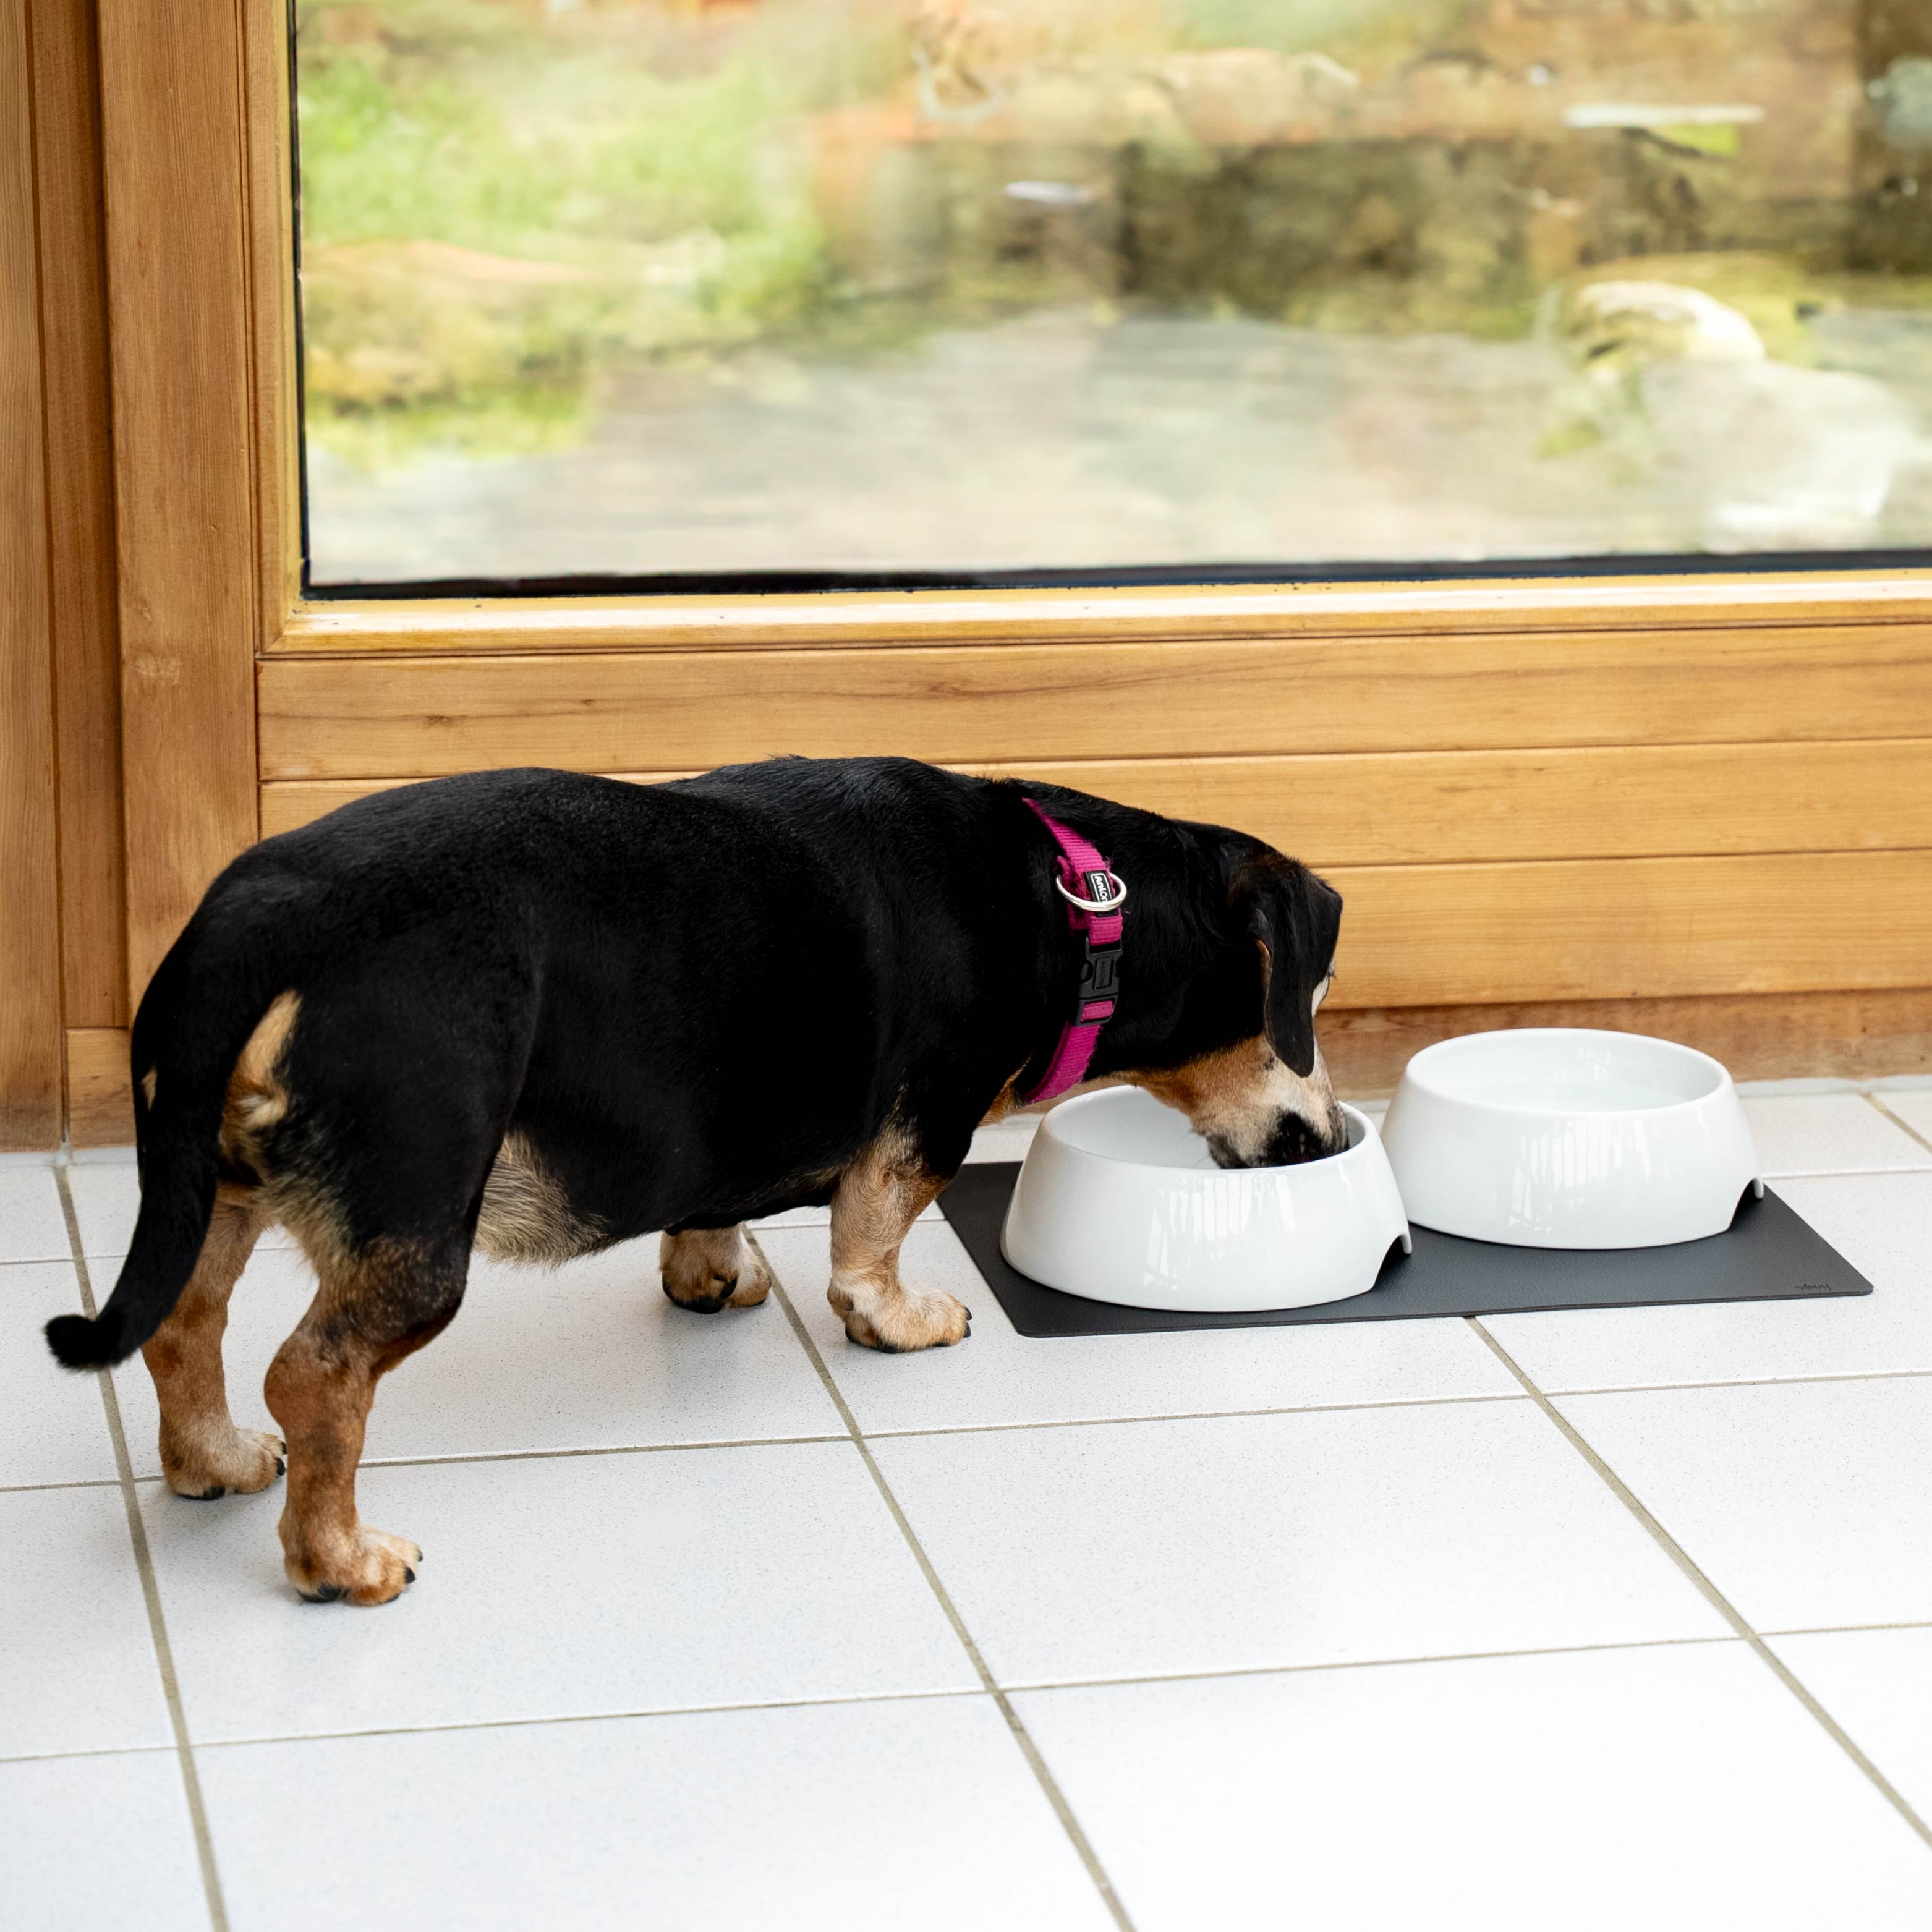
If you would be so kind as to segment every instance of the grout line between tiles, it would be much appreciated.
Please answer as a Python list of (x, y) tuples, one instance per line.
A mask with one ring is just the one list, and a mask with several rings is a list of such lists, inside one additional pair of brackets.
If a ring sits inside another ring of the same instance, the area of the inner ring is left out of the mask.
[(1102, 1676), (1047, 1678), (1016, 1682), (1007, 1688), (1016, 1692), (1109, 1688), (1403, 1668), (1463, 1663), (1730, 1644), (1740, 1640), (1733, 1635), (1664, 1638), (1515, 1648), (1234, 1666), (1209, 1670), (1166, 1671)]
[[(1467, 1395), (1399, 1398), (1375, 1402), (1280, 1405), (1240, 1409), (1142, 1413), (914, 1428), (879, 1429), (865, 1432), (871, 1440), (1208, 1420), (1481, 1402), (1515, 1402), (1526, 1400), (1519, 1392), (1500, 1391)], [(360, 1467), (400, 1467), (444, 1463), (656, 1453), (662, 1451), (847, 1442), (848, 1436), (841, 1432), (549, 1450), (483, 1451), (445, 1455), (364, 1458)], [(1931, 1369), (1900, 1373), (1932, 1373)]]
[(1878, 1094), (1868, 1090), (1862, 1097), (1890, 1122), (1906, 1134), (1918, 1144), (1932, 1154), (1932, 1139), (1913, 1126), (1886, 1104)]
[(5, 1494), (98, 1487), (118, 1488), (121, 1479), (118, 1477), (112, 1478), (82, 1479), (50, 1482), (0, 1484), (0, 1494)]
[(1870, 1758), (1648, 1508), (1476, 1317), (1468, 1317), (1469, 1325), (1521, 1384), (1549, 1419), (1690, 1582), (1815, 1720), (1928, 1847), (1932, 1847), (1932, 1830)]
[[(1526, 1400), (1519, 1393), (1508, 1391), (1463, 1396), (1393, 1399), (1386, 1402), (1298, 1405), (1234, 1410), (1151, 1413), (872, 1431), (868, 1440), (1156, 1424), (1192, 1420), (1214, 1420), (1484, 1402), (1515, 1402)], [(846, 1444), (850, 1435), (844, 1432), (548, 1449), (492, 1450), (362, 1458), (360, 1468), (401, 1468), (518, 1461), (627, 1456), (765, 1447)], [(110, 1486), (114, 1478), (92, 1482), (0, 1486), (0, 1494), (10, 1488)], [(158, 1474), (140, 1474), (133, 1478), (137, 1485), (159, 1484), (165, 1479)]]
[(1550, 1397), (1632, 1393), (1666, 1393), (1708, 1389), (1729, 1389), (1898, 1379), (1932, 1378), (1932, 1367), (1915, 1370), (1875, 1370), (1730, 1378), (1624, 1384), (1577, 1384), (1546, 1390)]
[[(874, 1429), (866, 1432), (868, 1440), (901, 1440), (949, 1436), (1122, 1426), (1197, 1420), (1216, 1420), (1517, 1402), (1532, 1400), (1522, 1392), (1412, 1397), (1353, 1402), (1284, 1404), (1241, 1409), (1149, 1412), (914, 1428)], [(814, 1432), (793, 1435), (524, 1450), (482, 1450), (424, 1455), (364, 1457), (358, 1467), (402, 1468), (530, 1460), (574, 1459), (847, 1442), (848, 1433)], [(1848, 1371), (1832, 1373), (1625, 1384), (1582, 1384), (1551, 1390), (1553, 1396), (1645, 1393), (1889, 1379), (1932, 1379), (1932, 1366), (1918, 1370)], [(0, 1485), (0, 1494), (39, 1490), (117, 1486), (119, 1478)], [(163, 1483), (158, 1474), (136, 1474), (132, 1479), (137, 1487)]]
[(628, 1456), (702, 1450), (842, 1443), (848, 1438), (842, 1434), (823, 1433), (637, 1444), (624, 1444), (551, 1449), (486, 1450), (407, 1456), (364, 1457), (358, 1466), (362, 1468), (438, 1466), (454, 1464)]
[[(1394, 1399), (1386, 1402), (1296, 1405), (1232, 1410), (1175, 1412), (868, 1431), (868, 1439), (973, 1434), (1198, 1420), (1208, 1420), (1384, 1408), (1445, 1406), (1460, 1402), (1515, 1402), (1526, 1399), (1518, 1393), (1508, 1391), (1462, 1396)], [(848, 1433), (818, 1433), (554, 1449), (466, 1452), (435, 1455), (364, 1457), (362, 1468), (430, 1466), (446, 1464), (652, 1454), (688, 1450), (847, 1442)], [(136, 1479), (152, 1483), (162, 1479), (150, 1476)]]
[(830, 1695), (823, 1696), (646, 1707), (608, 1712), (586, 1712), (346, 1730), (203, 1739), (196, 1748), (202, 1751), (284, 1743), (305, 1743), (376, 1737), (399, 1737), (619, 1722), (647, 1722), (659, 1718), (698, 1716), (726, 1716), (742, 1712), (830, 1708), (862, 1705), (977, 1699), (986, 1694), (980, 1686), (962, 1688)]
[(1238, 1409), (1184, 1412), (1159, 1412), (1107, 1416), (1063, 1418), (1029, 1420), (914, 1428), (878, 1429), (867, 1432), (868, 1439), (892, 1440), (935, 1436), (1160, 1424), (1196, 1420), (1213, 1420), (1492, 1402), (1513, 1402), (1526, 1400), (1520, 1394), (1501, 1391), (1468, 1395), (1395, 1398), (1381, 1401), (1277, 1405)]
[[(812, 1697), (641, 1707), (619, 1711), (560, 1713), (340, 1730), (266, 1733), (254, 1736), (201, 1739), (198, 1752), (280, 1743), (306, 1743), (376, 1736), (407, 1736), (608, 1722), (646, 1722), (655, 1718), (974, 1698), (989, 1695), (982, 1684), (965, 1688), (856, 1693)], [(1004, 1687), (1010, 1693), (1125, 1688), (1140, 1685), (1408, 1668), (1441, 1664), (1725, 1645), (1741, 1642), (1736, 1635), (1624, 1640), (1598, 1643), (1236, 1666), (1224, 1669), (1037, 1679)], [(171, 1744), (0, 1756), (0, 1764), (81, 1756), (122, 1756), (174, 1750)], [(1833, 1627), (1765, 1634), (1774, 1636), (1858, 1634), (1867, 1630), (1932, 1628), (1932, 1624)]]
[(987, 1694), (991, 1696), (1050, 1805), (1120, 1932), (1135, 1932), (1135, 1928), (1095, 1850), (1005, 1690), (994, 1678), (874, 1456), (854, 1414), (782, 1283), (772, 1270), (773, 1293), (849, 1432), (850, 1438)]
[[(1210, 1421), (1522, 1402), (1532, 1399), (1519, 1390), (1462, 1395), (1398, 1398), (1368, 1402), (1290, 1404), (1238, 1409), (1139, 1413), (911, 1428), (875, 1429), (865, 1432), (868, 1441), (1148, 1425), (1196, 1420)], [(846, 1443), (849, 1433), (818, 1433), (546, 1449), (491, 1450), (363, 1458), (361, 1468), (406, 1468), (532, 1460), (560, 1460)], [(1824, 1374), (1636, 1384), (1580, 1385), (1551, 1391), (1557, 1396), (1642, 1393), (1891, 1379), (1932, 1379), (1932, 1366), (1922, 1370), (1852, 1371)], [(116, 1478), (0, 1486), (0, 1494), (17, 1490), (112, 1486)], [(136, 1486), (164, 1482), (160, 1474), (136, 1474)]]
[(1857, 1634), (1892, 1630), (1932, 1630), (1932, 1619), (1920, 1619), (1864, 1624), (1782, 1628), (1760, 1633), (1768, 1640), (1806, 1636)]
[(105, 1757), (117, 1757), (176, 1754), (178, 1747), (172, 1741), (164, 1744), (88, 1748), (70, 1750), (40, 1751), (0, 1754), (0, 1766)]
[[(110, 1371), (96, 1372), (115, 1455), (134, 1557), (138, 1572), (191, 1825), (212, 1932), (229, 1932), (229, 1923), (208, 1823), (160, 1599), (158, 1583), (135, 1484), (116, 1393)], [(98, 1315), (64, 1166), (54, 1170), (70, 1242), (83, 1309), (91, 1319)]]

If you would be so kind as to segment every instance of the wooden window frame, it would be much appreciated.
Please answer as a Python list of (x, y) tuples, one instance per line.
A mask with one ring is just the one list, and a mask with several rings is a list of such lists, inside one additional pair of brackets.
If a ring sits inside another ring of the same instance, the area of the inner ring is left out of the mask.
[[(505, 754), (649, 776), (777, 749), (899, 749), (971, 767), (1100, 774), (1121, 795), (1175, 808), (1227, 799), (1306, 758), (1304, 798), (1362, 784), (1365, 824), (1399, 778), (1378, 836), (1352, 837), (1340, 808), (1328, 812), (1350, 898), (1349, 965), (1336, 1003), (1380, 1013), (1488, 1004), (1568, 1012), (1577, 1000), (1839, 998), (1824, 1034), (1856, 1033), (1889, 999), (1913, 1041), (1932, 1041), (1932, 808), (1908, 782), (1914, 767), (1932, 776), (1932, 570), (1131, 590), (420, 601), (304, 599), (301, 590), (288, 36), (277, 0), (100, 0), (99, 21), (119, 564), (128, 995), (131, 1001), (218, 867), (253, 840), (360, 791)], [(1627, 808), (1634, 794), (1680, 806), (1699, 828), (1660, 842)], [(1512, 844), (1511, 798), (1534, 796), (1545, 831)], [(1472, 830), (1432, 845), (1421, 832), (1465, 820), (1472, 784), (1484, 800)], [(1726, 796), (1745, 800), (1766, 831), (1725, 820)], [(1580, 828), (1576, 851), (1552, 848), (1562, 811)], [(1710, 908), (1705, 925), (1672, 934), (1688, 904)]]

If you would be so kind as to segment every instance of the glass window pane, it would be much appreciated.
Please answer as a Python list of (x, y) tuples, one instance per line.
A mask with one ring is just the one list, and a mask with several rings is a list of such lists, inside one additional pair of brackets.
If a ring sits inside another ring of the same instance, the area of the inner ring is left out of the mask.
[(297, 45), (307, 504), (312, 582), (886, 573), (898, 580), (1065, 571), (1370, 568), (1594, 557), (1865, 552), (1932, 544), (1932, 8), (1838, 0), (300, 0)]

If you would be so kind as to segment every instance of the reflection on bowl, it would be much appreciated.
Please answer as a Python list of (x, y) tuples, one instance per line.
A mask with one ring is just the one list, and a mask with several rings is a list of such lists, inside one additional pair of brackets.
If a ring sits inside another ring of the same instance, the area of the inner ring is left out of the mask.
[(1506, 1244), (1580, 1250), (1657, 1246), (1701, 1238), (1728, 1228), (1746, 1187), (1762, 1192), (1754, 1144), (1732, 1082), (1720, 1064), (1690, 1048), (1641, 1036), (1581, 1029), (1526, 1029), (1466, 1036), (1426, 1048), (1409, 1061), (1383, 1126), (1387, 1150), (1408, 1214), (1417, 1224), (1443, 1232)]
[(1199, 1312), (1271, 1310), (1338, 1300), (1371, 1289), (1392, 1244), (1411, 1245), (1400, 1199), (1374, 1125), (1346, 1106), (1350, 1144), (1334, 1156), (1289, 1167), (1222, 1170), (1184, 1117), (1139, 1090), (1120, 1087), (1072, 1099), (1046, 1115), (1025, 1159), (1004, 1227), (1001, 1250), (1011, 1265), (1040, 1282), (1086, 1298), (1133, 1306)]

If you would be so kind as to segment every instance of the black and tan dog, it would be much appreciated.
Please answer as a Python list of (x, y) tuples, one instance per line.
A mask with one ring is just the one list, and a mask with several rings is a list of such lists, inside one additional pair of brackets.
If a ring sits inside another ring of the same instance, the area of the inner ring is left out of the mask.
[(289, 1576), (304, 1596), (381, 1604), (413, 1580), (416, 1547), (359, 1522), (354, 1481), (375, 1382), (455, 1316), (472, 1252), (552, 1263), (658, 1229), (664, 1292), (696, 1311), (758, 1305), (771, 1282), (743, 1222), (802, 1204), (832, 1204), (832, 1300), (854, 1342), (892, 1352), (959, 1342), (969, 1315), (956, 1300), (901, 1284), (897, 1256), (908, 1228), (962, 1164), (975, 1128), (1040, 1083), (1074, 1006), (1084, 948), (1056, 892), (1056, 842), (1028, 799), (1098, 847), (1129, 886), (1118, 1003), (1088, 1074), (1135, 1081), (1190, 1116), (1224, 1166), (1277, 1163), (1331, 1152), (1346, 1140), (1313, 1034), (1337, 941), (1341, 900), (1310, 872), (1246, 835), (1160, 818), (1053, 787), (982, 781), (898, 760), (779, 760), (652, 788), (542, 770), (472, 774), (374, 796), (250, 850), (218, 879), (148, 986), (132, 1033), (142, 1199), (129, 1256), (99, 1317), (57, 1317), (47, 1336), (63, 1363), (90, 1369), (143, 1349), (159, 1394), (164, 1471), (184, 1496), (262, 1490), (281, 1472), (284, 1442), (232, 1422), (220, 1354), (229, 1295), (264, 1226), (285, 1222), (319, 1274), (316, 1298), (269, 1369), (266, 1399), (286, 1438), (289, 1486), (280, 1528)]

